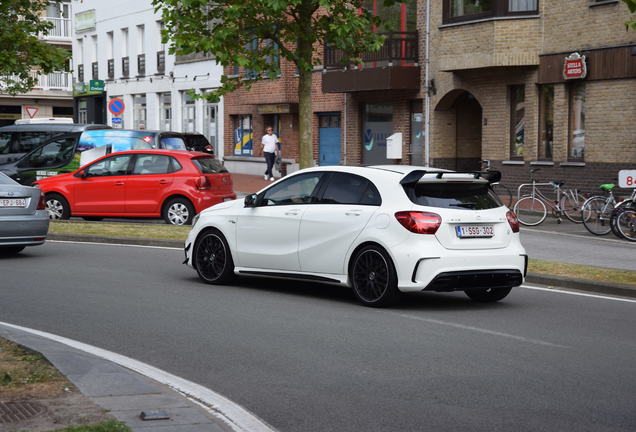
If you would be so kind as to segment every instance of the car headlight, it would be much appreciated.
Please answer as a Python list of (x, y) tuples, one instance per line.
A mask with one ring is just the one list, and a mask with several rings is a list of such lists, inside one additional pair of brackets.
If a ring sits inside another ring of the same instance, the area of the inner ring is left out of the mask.
[(195, 226), (197, 223), (200, 217), (200, 214), (196, 214), (198, 215), (195, 215), (192, 221), (192, 226)]

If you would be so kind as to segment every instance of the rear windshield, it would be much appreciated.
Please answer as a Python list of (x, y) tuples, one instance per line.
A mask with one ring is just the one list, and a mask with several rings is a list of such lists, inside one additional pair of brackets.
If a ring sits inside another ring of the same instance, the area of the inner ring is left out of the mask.
[(203, 158), (197, 158), (193, 159), (194, 164), (196, 165), (203, 174), (226, 173), (229, 171), (225, 168), (219, 160), (209, 157), (205, 157)]
[(186, 150), (185, 142), (182, 138), (178, 137), (161, 137), (161, 148), (165, 149), (178, 150)]
[(418, 205), (441, 208), (447, 208), (471, 210), (482, 210), (500, 207), (503, 205), (499, 199), (490, 188), (488, 183), (462, 182), (420, 182), (416, 184), (405, 185), (405, 190), (411, 201)]

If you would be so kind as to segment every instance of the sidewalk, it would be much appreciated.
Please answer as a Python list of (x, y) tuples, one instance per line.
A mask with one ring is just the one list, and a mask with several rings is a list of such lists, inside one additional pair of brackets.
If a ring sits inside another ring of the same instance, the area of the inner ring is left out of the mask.
[(231, 175), (235, 193), (237, 193), (237, 196), (241, 195), (245, 195), (257, 192), (267, 186), (273, 182), (264, 179), (263, 176), (250, 175), (246, 174), (240, 174), (232, 173)]

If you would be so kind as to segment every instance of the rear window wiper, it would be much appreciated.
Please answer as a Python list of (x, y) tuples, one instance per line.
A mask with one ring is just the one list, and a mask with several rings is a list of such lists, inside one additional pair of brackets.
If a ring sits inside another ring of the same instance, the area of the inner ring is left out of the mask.
[(477, 207), (476, 204), (472, 203), (460, 203), (458, 204), (449, 204), (449, 207), (457, 207), (468, 208), (473, 209)]

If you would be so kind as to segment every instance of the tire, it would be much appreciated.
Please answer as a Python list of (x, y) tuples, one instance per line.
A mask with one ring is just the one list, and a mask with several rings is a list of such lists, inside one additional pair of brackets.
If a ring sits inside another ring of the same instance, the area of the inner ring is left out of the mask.
[(582, 205), (585, 200), (576, 190), (572, 190), (562, 196), (560, 204), (561, 209), (566, 218), (575, 223), (582, 223), (583, 221), (581, 211)]
[(0, 247), (0, 256), (10, 256), (15, 255), (19, 253), (23, 250), (24, 250), (26, 246), (8, 246), (6, 247)]
[(395, 304), (400, 296), (400, 292), (397, 287), (397, 276), (394, 265), (390, 257), (386, 251), (380, 247), (375, 245), (368, 245), (359, 250), (352, 259), (349, 274), (354, 293), (356, 297), (363, 305), (373, 307), (386, 307)]
[(179, 197), (177, 197), (169, 200), (165, 203), (162, 214), (165, 222), (172, 225), (190, 225), (195, 215), (194, 207), (188, 199)]
[(528, 226), (535, 226), (543, 222), (547, 215), (547, 210), (545, 204), (539, 199), (529, 196), (527, 196), (520, 199), (515, 205), (513, 210), (521, 224)]
[(209, 284), (222, 284), (230, 282), (234, 277), (234, 264), (228, 244), (223, 235), (217, 230), (207, 230), (200, 234), (195, 243), (192, 258), (193, 265), (196, 269), (200, 279)]
[(70, 206), (67, 200), (61, 195), (54, 193), (46, 195), (46, 208), (48, 212), (50, 220), (68, 220), (71, 215)]
[(508, 287), (506, 288), (492, 288), (482, 289), (466, 290), (465, 293), (471, 300), (478, 302), (486, 303), (495, 302), (503, 299), (509, 294), (513, 287)]
[(512, 194), (509, 188), (504, 185), (499, 183), (494, 183), (496, 184), (492, 184), (492, 189), (498, 196), (502, 202), (506, 207), (511, 208), (512, 202)]
[(87, 216), (83, 216), (85, 217), (81, 217), (86, 221), (100, 221), (104, 219), (103, 217)]
[(612, 211), (610, 218), (610, 228), (614, 235), (619, 238), (623, 238), (622, 234), (619, 231), (617, 225), (617, 219), (620, 213), (627, 208), (634, 209), (632, 201), (626, 200), (616, 205)]
[(613, 207), (607, 203), (608, 198), (601, 196), (594, 196), (585, 201), (581, 209), (582, 221), (586, 229), (592, 234), (599, 236), (605, 235), (611, 232), (610, 219)]
[(623, 209), (617, 213), (616, 224), (617, 231), (619, 232), (621, 238), (632, 242), (636, 242), (636, 210), (630, 209)]

